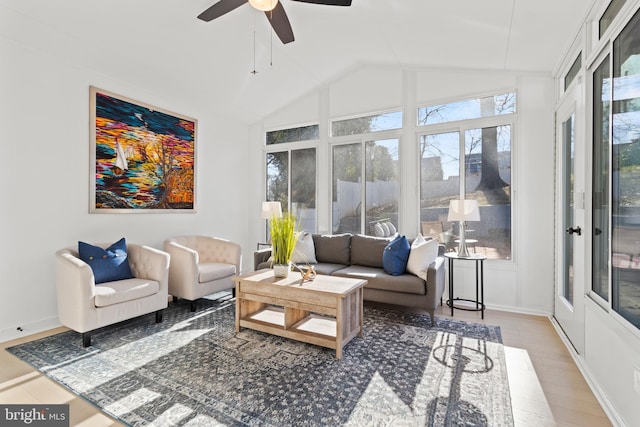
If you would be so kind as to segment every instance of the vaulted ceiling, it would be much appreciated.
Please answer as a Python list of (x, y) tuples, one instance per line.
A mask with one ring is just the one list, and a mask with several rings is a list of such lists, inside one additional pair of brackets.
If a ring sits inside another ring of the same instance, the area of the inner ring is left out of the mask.
[(281, 0), (292, 24), (296, 40), (284, 46), (271, 31), (265, 15), (247, 4), (211, 22), (203, 22), (195, 17), (218, 0), (0, 0), (0, 36), (22, 45), (98, 70), (106, 75), (142, 86), (178, 88), (182, 92), (218, 105), (220, 110), (246, 122), (257, 121), (291, 101), (361, 65), (376, 64), (412, 68), (451, 68), (551, 72), (574, 39), (595, 0), (353, 0), (352, 7), (336, 7)]

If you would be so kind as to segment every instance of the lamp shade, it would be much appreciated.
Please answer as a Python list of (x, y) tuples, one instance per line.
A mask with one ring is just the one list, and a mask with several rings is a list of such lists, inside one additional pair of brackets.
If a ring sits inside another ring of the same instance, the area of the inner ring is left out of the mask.
[(262, 207), (261, 214), (262, 219), (270, 219), (275, 216), (276, 217), (282, 217), (281, 203), (277, 201), (267, 201), (262, 203)]
[(263, 11), (269, 11), (273, 10), (276, 6), (278, 2), (278, 0), (248, 0), (251, 5), (252, 6), (258, 10)]
[(471, 200), (462, 199), (458, 200), (451, 200), (450, 202), (448, 214), (448, 221), (480, 221), (480, 218), (478, 204), (476, 200)]

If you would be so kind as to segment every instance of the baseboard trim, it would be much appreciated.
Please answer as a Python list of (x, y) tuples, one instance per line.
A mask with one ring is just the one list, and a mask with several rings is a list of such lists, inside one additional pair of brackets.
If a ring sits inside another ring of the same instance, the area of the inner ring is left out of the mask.
[(585, 364), (584, 360), (576, 351), (572, 344), (555, 318), (552, 315), (548, 315), (549, 319), (551, 323), (567, 349), (576, 365), (596, 398), (601, 405), (605, 413), (614, 427), (625, 427), (624, 423), (615, 410), (606, 396), (592, 376), (589, 367)]
[(499, 311), (509, 312), (513, 313), (530, 315), (537, 316), (550, 317), (551, 313), (547, 311), (542, 310), (538, 310), (524, 307), (518, 307), (498, 305), (489, 304), (487, 305), (485, 300), (486, 307), (487, 309)]
[(57, 317), (53, 317), (21, 325), (15, 325), (11, 327), (0, 330), (0, 343), (13, 340), (19, 338), (21, 338), (46, 331), (62, 326)]

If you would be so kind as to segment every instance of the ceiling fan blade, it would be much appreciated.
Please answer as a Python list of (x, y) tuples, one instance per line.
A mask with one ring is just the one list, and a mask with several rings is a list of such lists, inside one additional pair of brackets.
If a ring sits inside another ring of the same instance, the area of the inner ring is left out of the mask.
[(275, 32), (281, 40), (283, 44), (286, 44), (295, 41), (291, 25), (284, 9), (281, 3), (282, 2), (278, 2), (275, 8), (271, 11), (266, 11), (265, 14)]
[(352, 0), (293, 0), (296, 1), (307, 3), (319, 4), (323, 5), (340, 6), (350, 6), (352, 2)]
[(211, 21), (239, 7), (248, 2), (248, 0), (221, 0), (216, 3), (201, 13), (197, 18), (207, 22)]

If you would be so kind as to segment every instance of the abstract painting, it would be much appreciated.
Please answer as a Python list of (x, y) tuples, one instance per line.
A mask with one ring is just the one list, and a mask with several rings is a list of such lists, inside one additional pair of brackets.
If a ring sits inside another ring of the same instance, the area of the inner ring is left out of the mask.
[(91, 158), (93, 182), (91, 188), (90, 213), (141, 212), (195, 212), (196, 204), (195, 172), (196, 138), (197, 120), (132, 100), (94, 87), (90, 87), (91, 135)]

